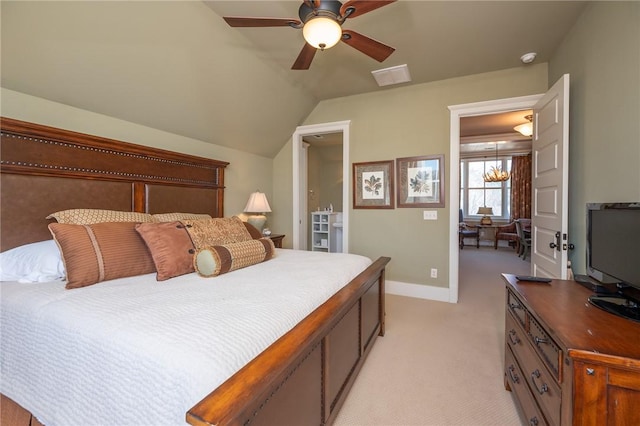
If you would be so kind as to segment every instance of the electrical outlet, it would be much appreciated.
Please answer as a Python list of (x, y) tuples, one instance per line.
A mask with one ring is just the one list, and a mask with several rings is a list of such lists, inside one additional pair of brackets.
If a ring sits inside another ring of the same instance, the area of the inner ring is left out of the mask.
[(438, 270), (435, 268), (431, 268), (430, 274), (431, 276), (431, 278), (437, 278)]

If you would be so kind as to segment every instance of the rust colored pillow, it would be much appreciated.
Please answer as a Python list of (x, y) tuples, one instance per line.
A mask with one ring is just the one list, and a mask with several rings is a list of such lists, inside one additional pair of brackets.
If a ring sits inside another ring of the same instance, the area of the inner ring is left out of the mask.
[(194, 246), (188, 233), (184, 225), (178, 221), (173, 222), (151, 223), (143, 223), (136, 225), (136, 230), (141, 236), (150, 252), (157, 271), (157, 280), (161, 281), (181, 275), (194, 272), (193, 259), (194, 251)]
[(136, 222), (107, 222), (87, 225), (62, 224), (58, 223), (49, 224), (49, 229), (61, 252), (66, 271), (67, 279), (66, 288), (70, 289), (84, 287), (104, 281), (120, 278), (151, 273), (155, 271), (153, 260), (142, 239), (135, 229)]
[(251, 235), (239, 217), (235, 216), (227, 218), (217, 218), (197, 220), (181, 220), (180, 222), (187, 227), (187, 230), (196, 249), (217, 245), (227, 244), (245, 241), (252, 239)]
[(254, 226), (251, 224), (247, 222), (243, 222), (247, 230), (253, 239), (258, 239), (263, 237), (262, 233)]
[(207, 277), (217, 276), (231, 271), (249, 266), (271, 259), (275, 254), (275, 248), (272, 240), (268, 238), (262, 238), (236, 243), (207, 247), (199, 249), (193, 257), (193, 261), (195, 269), (200, 276)]

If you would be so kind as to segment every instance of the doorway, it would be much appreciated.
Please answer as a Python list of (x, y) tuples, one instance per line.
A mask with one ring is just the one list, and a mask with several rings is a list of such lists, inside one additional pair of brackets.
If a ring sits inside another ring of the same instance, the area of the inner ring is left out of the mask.
[(450, 207), (450, 232), (449, 275), (450, 279), (449, 288), (449, 303), (457, 303), (459, 290), (459, 260), (458, 231), (459, 197), (452, 194), (459, 194), (460, 182), (459, 168), (460, 160), (460, 118), (465, 117), (476, 116), (529, 109), (533, 108), (537, 101), (541, 99), (543, 95), (533, 95), (529, 96), (466, 104), (450, 106), (450, 163), (449, 190), (451, 202)]
[(297, 127), (292, 137), (293, 153), (293, 248), (304, 250), (308, 248), (309, 210), (322, 206), (318, 205), (309, 205), (308, 168), (308, 143), (303, 139), (315, 137), (319, 135), (342, 134), (342, 238), (341, 251), (346, 253), (350, 250), (348, 245), (349, 227), (349, 178), (350, 174), (349, 161), (349, 135), (350, 121), (342, 121), (315, 125), (301, 126)]
[[(313, 250), (342, 252), (342, 223), (343, 201), (343, 139), (342, 132), (308, 136), (304, 136), (303, 141), (307, 143), (307, 207), (306, 217), (324, 217), (322, 216), (312, 216), (312, 213), (330, 213), (330, 228), (327, 235), (322, 231), (313, 238), (313, 222), (308, 225), (306, 250)], [(327, 241), (328, 248), (317, 247), (317, 238)]]

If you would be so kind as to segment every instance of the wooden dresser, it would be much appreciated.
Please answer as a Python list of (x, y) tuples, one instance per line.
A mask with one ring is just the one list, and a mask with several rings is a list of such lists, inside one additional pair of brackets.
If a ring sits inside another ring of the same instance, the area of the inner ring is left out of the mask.
[(505, 361), (505, 387), (512, 392), (522, 418), (527, 425), (640, 425), (640, 323), (618, 317), (593, 306), (587, 300), (592, 292), (573, 281), (555, 280), (549, 284), (517, 281), (514, 275), (503, 274), (506, 285)]

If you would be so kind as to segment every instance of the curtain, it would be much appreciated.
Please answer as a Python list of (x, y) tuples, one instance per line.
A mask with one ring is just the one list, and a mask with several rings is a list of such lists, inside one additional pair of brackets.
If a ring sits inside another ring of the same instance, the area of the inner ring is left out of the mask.
[(531, 218), (531, 204), (532, 196), (531, 192), (532, 172), (532, 154), (525, 156), (514, 156), (512, 159), (511, 180), (511, 220), (523, 218)]

